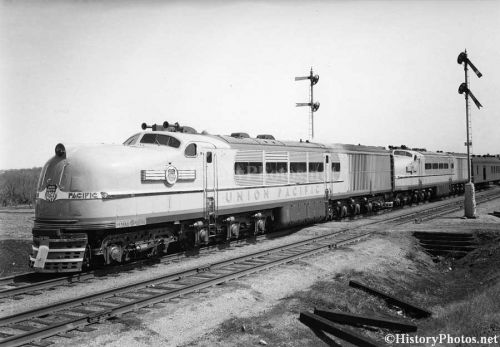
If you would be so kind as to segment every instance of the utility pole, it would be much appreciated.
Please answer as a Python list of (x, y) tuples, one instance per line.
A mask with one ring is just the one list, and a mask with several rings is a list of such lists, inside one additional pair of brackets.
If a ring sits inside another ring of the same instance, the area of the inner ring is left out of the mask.
[(296, 103), (296, 107), (305, 106), (310, 106), (309, 133), (309, 140), (312, 140), (314, 137), (314, 113), (318, 110), (320, 106), (320, 102), (314, 102), (313, 91), (313, 86), (318, 83), (319, 79), (319, 75), (313, 75), (313, 70), (311, 66), (311, 68), (309, 76), (299, 77), (295, 77), (295, 81), (310, 79), (310, 103)]
[(479, 78), (483, 76), (481, 73), (468, 58), (466, 49), (465, 51), (460, 53), (457, 59), (458, 64), (464, 64), (465, 82), (460, 85), (458, 90), (459, 94), (465, 94), (466, 108), (466, 129), (467, 137), (466, 141), (467, 151), (467, 165), (468, 181), (465, 187), (465, 194), (464, 209), (465, 217), (470, 218), (476, 218), (476, 207), (474, 186), (471, 179), (471, 170), (470, 147), (472, 144), (470, 140), (470, 133), (471, 131), (469, 109), (469, 96), (470, 96), (479, 110), (482, 106), (475, 96), (472, 93), (469, 88), (468, 71), (468, 67), (469, 65)]

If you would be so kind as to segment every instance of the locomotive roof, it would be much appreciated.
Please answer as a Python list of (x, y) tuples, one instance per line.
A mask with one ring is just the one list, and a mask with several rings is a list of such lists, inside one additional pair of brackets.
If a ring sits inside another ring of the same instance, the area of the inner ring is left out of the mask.
[[(280, 147), (291, 150), (300, 151), (305, 151), (309, 150), (322, 151), (328, 150), (336, 152), (344, 152), (342, 151), (386, 154), (393, 151), (380, 146), (371, 146), (350, 144), (330, 143), (321, 143), (305, 141), (286, 141), (273, 139), (245, 138), (234, 137), (227, 135), (193, 134), (189, 133), (158, 131), (145, 131), (141, 133), (150, 133), (167, 134), (175, 137), (184, 142), (207, 142), (219, 148), (224, 148), (247, 149), (250, 147), (257, 147), (269, 150), (276, 150)], [(436, 152), (424, 151), (417, 151), (409, 149), (396, 149), (426, 157), (447, 157), (454, 156), (461, 157), (465, 155), (461, 153)]]
[[(258, 147), (264, 149), (276, 150), (280, 147), (284, 147), (287, 149), (298, 151), (317, 150), (323, 151), (327, 150), (339, 152), (340, 151), (366, 152), (371, 153), (390, 153), (383, 147), (335, 143), (331, 144), (327, 144), (305, 141), (286, 141), (269, 139), (249, 138), (239, 138), (225, 135), (194, 134), (175, 132), (167, 132), (168, 135), (175, 137), (184, 142), (208, 142), (219, 148), (232, 148), (241, 149), (251, 147)], [(145, 131), (141, 133), (152, 133), (165, 134), (165, 131)]]
[(322, 144), (313, 142), (287, 141), (274, 140), (270, 139), (248, 138), (238, 138), (226, 135), (216, 135), (216, 137), (226, 142), (231, 145), (238, 147), (238, 145), (245, 145), (268, 146), (284, 146), (289, 147), (312, 148), (316, 148), (323, 149), (327, 147)]

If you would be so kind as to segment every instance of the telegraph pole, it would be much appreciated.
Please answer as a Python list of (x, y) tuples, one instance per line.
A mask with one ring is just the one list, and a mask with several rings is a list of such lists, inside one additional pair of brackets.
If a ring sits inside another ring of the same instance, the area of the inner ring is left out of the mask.
[(466, 141), (467, 151), (467, 165), (468, 181), (465, 187), (465, 194), (464, 209), (465, 217), (470, 218), (476, 218), (476, 207), (474, 186), (471, 179), (471, 170), (470, 147), (472, 144), (470, 140), (470, 130), (469, 99), (469, 95), (479, 110), (482, 106), (475, 96), (472, 93), (469, 88), (468, 71), (468, 67), (469, 65), (479, 78), (483, 76), (481, 73), (468, 58), (466, 49), (465, 51), (460, 53), (457, 59), (458, 64), (464, 64), (465, 82), (460, 85), (458, 90), (459, 94), (465, 94), (466, 110), (466, 131), (467, 137)]
[(296, 107), (303, 106), (310, 106), (309, 133), (309, 139), (312, 140), (314, 136), (314, 113), (318, 110), (320, 106), (320, 102), (314, 102), (313, 90), (313, 86), (318, 83), (319, 79), (319, 75), (313, 75), (313, 70), (311, 66), (311, 68), (309, 76), (299, 77), (295, 77), (295, 81), (310, 79), (310, 103), (296, 103)]

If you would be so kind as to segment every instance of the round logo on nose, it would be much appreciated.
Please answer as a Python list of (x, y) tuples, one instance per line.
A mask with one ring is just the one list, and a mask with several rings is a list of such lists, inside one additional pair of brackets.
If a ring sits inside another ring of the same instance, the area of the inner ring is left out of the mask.
[(165, 177), (168, 184), (172, 185), (177, 182), (178, 176), (178, 172), (176, 168), (172, 166), (168, 166), (165, 173)]
[(50, 202), (54, 202), (57, 197), (57, 185), (53, 184), (50, 184), (46, 186), (45, 197), (46, 200)]

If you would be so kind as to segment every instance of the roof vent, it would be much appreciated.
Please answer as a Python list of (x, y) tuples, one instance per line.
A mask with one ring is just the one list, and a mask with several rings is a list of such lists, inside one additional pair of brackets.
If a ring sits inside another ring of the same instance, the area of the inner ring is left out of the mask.
[(259, 134), (261, 135), (257, 135), (257, 139), (274, 140), (275, 140), (274, 136), (269, 134)]
[(234, 132), (236, 133), (231, 133), (231, 135), (229, 136), (236, 138), (250, 138), (249, 134), (248, 133), (240, 132)]

